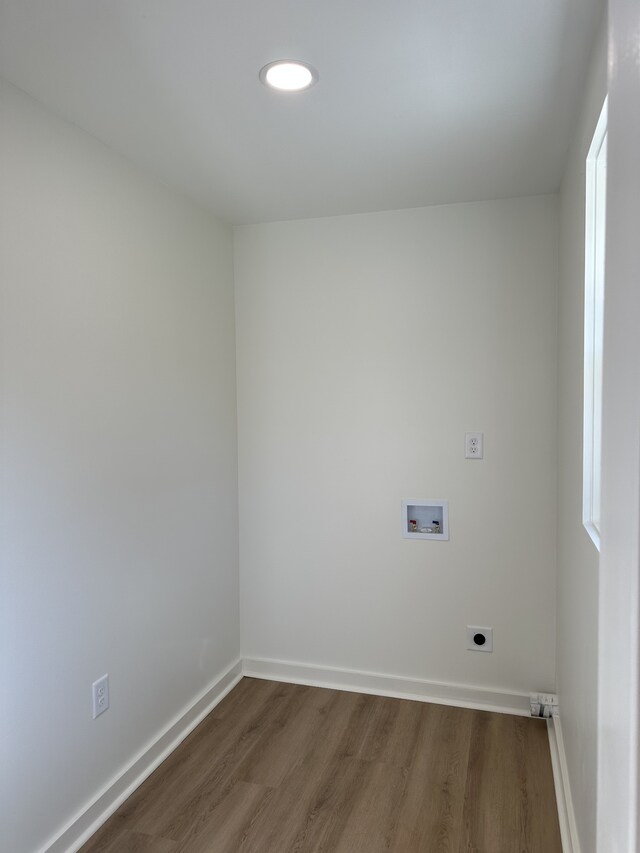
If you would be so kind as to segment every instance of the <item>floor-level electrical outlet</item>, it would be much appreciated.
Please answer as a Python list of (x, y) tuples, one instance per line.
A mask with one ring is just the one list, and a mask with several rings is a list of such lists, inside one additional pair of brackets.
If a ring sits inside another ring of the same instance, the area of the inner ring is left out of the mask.
[(467, 650), (486, 652), (493, 652), (493, 628), (473, 626), (467, 626)]
[(93, 715), (94, 719), (109, 708), (109, 686), (108, 673), (103, 676), (92, 684), (92, 693)]
[(558, 715), (558, 698), (556, 694), (542, 693), (532, 693), (530, 696), (531, 715), (535, 717), (550, 718)]

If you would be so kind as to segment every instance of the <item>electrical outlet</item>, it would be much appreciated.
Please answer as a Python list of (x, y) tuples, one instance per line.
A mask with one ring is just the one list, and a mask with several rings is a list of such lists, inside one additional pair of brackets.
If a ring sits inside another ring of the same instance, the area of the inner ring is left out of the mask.
[(109, 687), (108, 674), (106, 674), (92, 684), (93, 715), (94, 719), (109, 708)]
[(547, 718), (558, 716), (558, 698), (556, 694), (542, 693), (531, 693), (530, 698), (531, 716), (538, 717)]
[(480, 432), (476, 433), (465, 433), (465, 458), (470, 459), (483, 459), (483, 433)]
[(473, 626), (467, 626), (466, 630), (467, 634), (467, 650), (486, 652), (493, 652), (493, 628)]

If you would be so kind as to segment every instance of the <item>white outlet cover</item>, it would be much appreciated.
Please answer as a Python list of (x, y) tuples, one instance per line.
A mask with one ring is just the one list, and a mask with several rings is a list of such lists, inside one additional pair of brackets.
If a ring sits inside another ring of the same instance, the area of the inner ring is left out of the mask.
[[(489, 627), (471, 626), (467, 626), (467, 649), (469, 650), (490, 653), (493, 651), (493, 629)], [(484, 636), (484, 643), (479, 643), (475, 641), (478, 634)]]
[(92, 684), (92, 699), (93, 717), (94, 719), (109, 708), (109, 676), (106, 674)]
[(470, 432), (465, 434), (465, 458), (470, 459), (483, 459), (483, 432)]

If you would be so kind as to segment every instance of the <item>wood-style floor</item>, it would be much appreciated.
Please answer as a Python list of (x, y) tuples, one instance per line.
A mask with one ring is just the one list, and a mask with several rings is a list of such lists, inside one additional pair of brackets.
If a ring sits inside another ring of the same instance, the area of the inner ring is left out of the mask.
[(235, 688), (106, 823), (80, 852), (92, 853), (338, 853), (562, 853), (546, 727), (544, 722), (532, 719), (389, 698), (244, 678)]

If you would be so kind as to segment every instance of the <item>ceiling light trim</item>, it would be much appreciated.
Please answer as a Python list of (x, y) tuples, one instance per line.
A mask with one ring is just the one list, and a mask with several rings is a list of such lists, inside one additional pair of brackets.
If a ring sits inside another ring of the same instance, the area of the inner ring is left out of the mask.
[(281, 59), (270, 62), (259, 71), (259, 78), (266, 87), (275, 91), (291, 94), (307, 91), (319, 81), (319, 73), (309, 63), (295, 59)]

